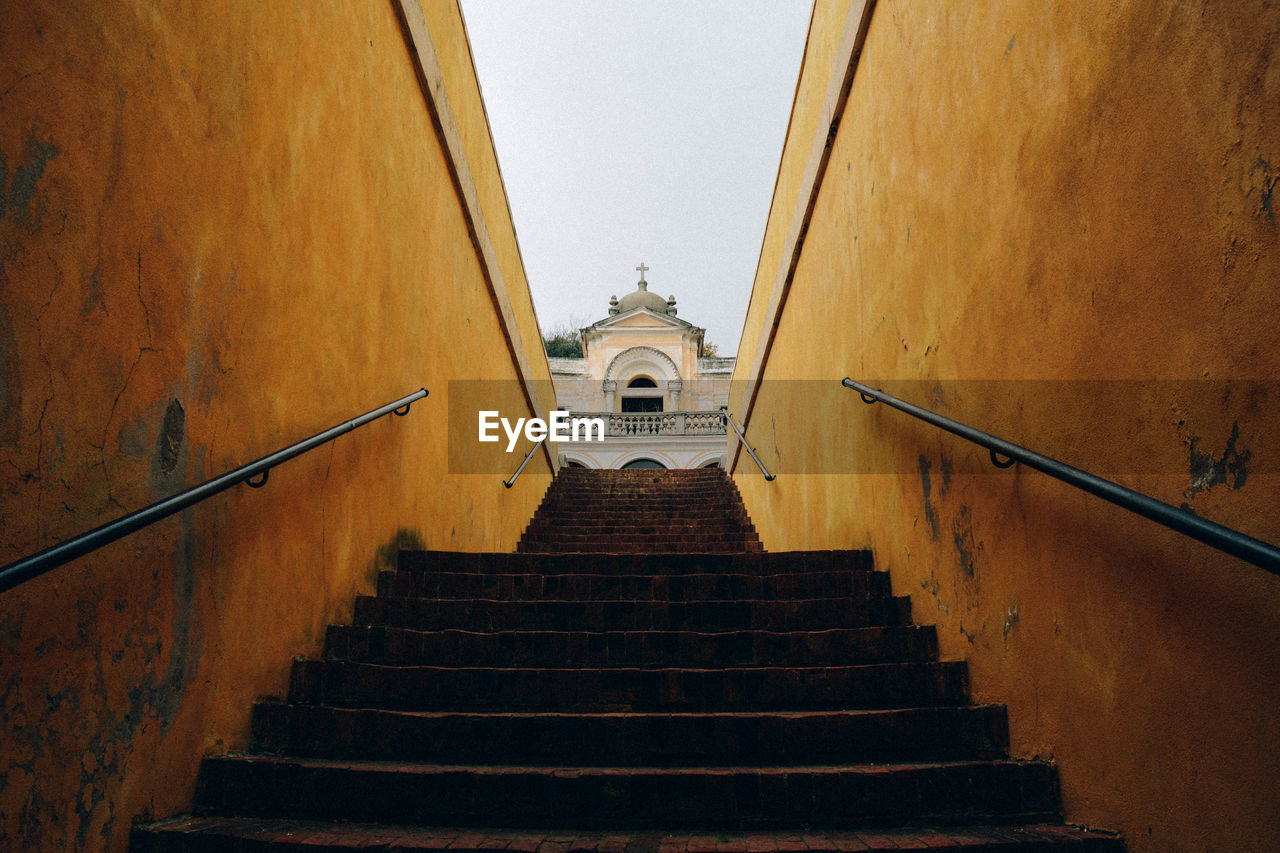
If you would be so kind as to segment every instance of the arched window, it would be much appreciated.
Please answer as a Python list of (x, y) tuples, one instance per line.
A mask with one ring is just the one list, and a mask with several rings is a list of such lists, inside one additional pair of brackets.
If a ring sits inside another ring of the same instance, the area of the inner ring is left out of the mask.
[(643, 458), (631, 461), (621, 467), (623, 469), (665, 469), (665, 466), (654, 460)]
[[(636, 413), (655, 413), (664, 411), (663, 398), (659, 396), (632, 396), (624, 395), (621, 401), (621, 411)], [(657, 383), (651, 378), (646, 376), (637, 376), (628, 382), (626, 387), (630, 392), (630, 389), (658, 389)]]

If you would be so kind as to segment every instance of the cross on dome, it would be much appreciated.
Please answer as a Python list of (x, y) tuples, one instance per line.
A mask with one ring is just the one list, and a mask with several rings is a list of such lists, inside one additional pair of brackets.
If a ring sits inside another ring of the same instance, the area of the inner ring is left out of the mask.
[(646, 284), (644, 273), (650, 269), (643, 261), (635, 269), (640, 272), (640, 284)]

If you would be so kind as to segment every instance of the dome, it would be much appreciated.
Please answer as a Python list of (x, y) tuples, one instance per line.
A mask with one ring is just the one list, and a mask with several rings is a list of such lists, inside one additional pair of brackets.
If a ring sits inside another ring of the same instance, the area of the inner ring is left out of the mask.
[(657, 294), (647, 291), (647, 282), (640, 280), (637, 291), (624, 295), (618, 302), (617, 307), (618, 313), (625, 313), (637, 308), (646, 308), (655, 313), (662, 314), (674, 313), (673, 308), (674, 300), (668, 301)]

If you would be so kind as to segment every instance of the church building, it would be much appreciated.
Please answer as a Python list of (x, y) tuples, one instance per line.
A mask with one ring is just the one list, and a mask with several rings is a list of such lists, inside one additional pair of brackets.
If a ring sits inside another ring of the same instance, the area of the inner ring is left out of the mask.
[(570, 411), (573, 417), (601, 417), (607, 426), (603, 443), (575, 443), (562, 453), (562, 464), (592, 468), (693, 468), (722, 466), (726, 451), (726, 428), (719, 408), (727, 403), (735, 359), (704, 356), (704, 330), (678, 317), (674, 295), (667, 299), (649, 290), (645, 275), (649, 268), (641, 262), (637, 289), (619, 299), (611, 296), (607, 316), (580, 330), (582, 358), (549, 358), (558, 408)]

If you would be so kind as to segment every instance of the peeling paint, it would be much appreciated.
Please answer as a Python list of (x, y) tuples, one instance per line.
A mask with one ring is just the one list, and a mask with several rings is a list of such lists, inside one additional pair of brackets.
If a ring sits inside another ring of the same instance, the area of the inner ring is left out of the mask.
[(953, 540), (957, 553), (961, 570), (969, 578), (975, 578), (977, 571), (976, 556), (982, 549), (982, 544), (975, 541), (969, 506), (962, 506), (958, 516), (954, 521), (952, 527)]
[(940, 470), (942, 477), (942, 483), (939, 496), (945, 498), (949, 493), (951, 484), (953, 469), (953, 462), (949, 455), (943, 450), (940, 454)]
[(1009, 607), (1006, 612), (1003, 627), (1002, 635), (1006, 645), (1012, 631), (1017, 627), (1020, 619), (1020, 606), (1016, 604)]
[(1247, 466), (1253, 455), (1250, 450), (1238, 451), (1236, 445), (1239, 438), (1239, 423), (1233, 421), (1231, 435), (1220, 458), (1215, 459), (1211, 453), (1203, 453), (1198, 450), (1199, 440), (1196, 436), (1189, 440), (1189, 464), (1191, 483), (1184, 495), (1190, 499), (1200, 492), (1221, 484), (1229, 484), (1232, 489), (1239, 490), (1246, 485), (1248, 471)]
[(926, 518), (929, 523), (931, 538), (936, 541), (940, 536), (940, 530), (938, 520), (930, 499), (931, 495), (931, 485), (930, 476), (931, 464), (929, 459), (924, 455), (920, 455), (918, 460), (924, 498), (924, 505)]
[(1273, 203), (1273, 191), (1277, 176), (1272, 174), (1270, 162), (1260, 156), (1257, 161), (1257, 169), (1262, 172), (1261, 181), (1261, 189), (1257, 214), (1265, 218), (1268, 222), (1275, 223), (1275, 218)]
[(20, 375), (17, 346), (8, 312), (3, 304), (0, 304), (0, 444), (17, 444), (21, 433), (22, 386)]
[[(61, 150), (50, 140), (42, 139), (42, 125), (38, 118), (29, 126), (22, 156), (5, 191), (0, 183), (0, 221), (12, 211), (16, 221), (31, 233), (39, 232), (42, 210), (38, 204), (33, 208), (38, 183), (43, 175), (48, 161), (58, 156)], [(7, 164), (0, 164), (5, 169), (0, 174), (0, 179), (7, 179)]]
[(158, 470), (158, 475), (162, 477), (171, 473), (178, 464), (180, 451), (185, 437), (185, 427), (186, 421), (185, 412), (179, 400), (175, 398), (170, 400), (164, 416), (162, 427), (157, 438), (155, 457), (155, 465)]

